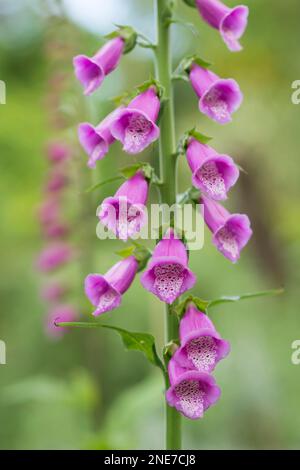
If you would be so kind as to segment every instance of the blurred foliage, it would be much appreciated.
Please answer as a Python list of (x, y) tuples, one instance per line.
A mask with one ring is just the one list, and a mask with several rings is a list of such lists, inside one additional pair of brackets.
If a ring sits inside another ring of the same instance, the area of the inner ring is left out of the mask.
[[(87, 120), (95, 123), (113, 107), (112, 98), (144, 81), (153, 70), (150, 51), (136, 50), (122, 59), (120, 67), (93, 97), (82, 100), (82, 91), (73, 77), (72, 53), (94, 53), (111, 24), (94, 34), (67, 20), (51, 18), (38, 0), (4, 1), (0, 3), (1, 28), (0, 37), (0, 77), (7, 84), (7, 105), (0, 105), (0, 182), (4, 196), (1, 200), (0, 252), (2, 263), (0, 282), (1, 301), (0, 336), (7, 343), (7, 366), (0, 366), (0, 447), (13, 449), (64, 448), (161, 448), (163, 438), (163, 385), (159, 372), (154, 372), (141, 355), (124, 351), (119, 339), (106, 331), (83, 330), (70, 332), (60, 341), (51, 341), (44, 335), (44, 318), (47, 308), (39, 298), (39, 288), (43, 281), (34, 269), (34, 260), (42, 244), (36, 218), (36, 210), (41, 200), (46, 167), (44, 152), (46, 140), (56, 135), (76, 142), (76, 122)], [(176, 81), (176, 113), (178, 138), (196, 124), (201, 132), (214, 137), (212, 144), (220, 151), (230, 154), (246, 169), (228, 202), (230, 209), (249, 213), (253, 223), (254, 237), (238, 265), (233, 266), (219, 255), (211, 244), (208, 231), (204, 250), (192, 253), (191, 268), (198, 276), (199, 281), (192, 293), (202, 298), (214, 298), (286, 285), (286, 294), (281, 298), (263, 298), (236, 304), (224, 304), (213, 310), (211, 315), (218, 329), (232, 344), (232, 353), (217, 369), (216, 378), (222, 389), (222, 400), (199, 422), (184, 422), (185, 448), (299, 448), (300, 418), (298, 411), (299, 387), (299, 369), (291, 363), (291, 342), (300, 337), (299, 318), (299, 178), (299, 108), (291, 103), (291, 83), (300, 77), (298, 54), (299, 34), (299, 0), (280, 2), (254, 0), (248, 1), (251, 11), (248, 31), (243, 40), (244, 52), (230, 55), (214, 30), (201, 23), (194, 11), (178, 0), (178, 17), (194, 23), (199, 31), (199, 38), (178, 23), (174, 25), (174, 68), (185, 54), (197, 53), (214, 64), (217, 74), (237, 78), (244, 93), (245, 103), (230, 126), (222, 127), (199, 115), (196, 99), (190, 85)], [(119, 241), (98, 241), (95, 235), (97, 205), (118, 186), (117, 182), (110, 183), (89, 194), (82, 194), (85, 188), (114, 176), (119, 168), (132, 164), (132, 158), (123, 153), (116, 143), (109, 155), (93, 173), (86, 169), (85, 155), (74, 152), (74, 187), (68, 196), (74, 215), (74, 238), (83, 248), (82, 262), (64, 269), (60, 277), (69, 279), (75, 290), (73, 301), (86, 308), (82, 285), (83, 278), (89, 272), (103, 272), (118, 258), (113, 253), (125, 246)], [(133, 331), (146, 331), (156, 336), (160, 349), (163, 343), (163, 322), (161, 305), (152, 295), (145, 292), (137, 280), (126, 296), (120, 309), (106, 316), (106, 322)], [(72, 126), (55, 133), (49, 123), (51, 119), (45, 98), (53, 66), (50, 62), (49, 33), (72, 44), (62, 67), (68, 78), (63, 94), (62, 113)], [(115, 22), (122, 24), (129, 10), (133, 25), (152, 37), (152, 1), (129, 0), (115, 7)], [(190, 182), (190, 175), (183, 158), (179, 162), (180, 190), (184, 191)], [(142, 159), (157, 168), (155, 146), (143, 154)], [(100, 17), (103, 1), (98, 0)], [(88, 0), (83, 7), (88, 10)]]

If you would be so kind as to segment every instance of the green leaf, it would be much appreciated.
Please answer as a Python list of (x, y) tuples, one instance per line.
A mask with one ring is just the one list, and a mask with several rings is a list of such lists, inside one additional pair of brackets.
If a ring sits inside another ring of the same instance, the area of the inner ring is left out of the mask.
[(170, 19), (168, 22), (168, 24), (177, 24), (181, 25), (190, 31), (196, 36), (199, 37), (199, 32), (196, 27), (195, 27), (193, 23), (184, 21), (183, 20), (175, 19)]
[(144, 163), (142, 162), (138, 162), (131, 165), (124, 167), (120, 169), (120, 173), (127, 179), (128, 179), (134, 176), (136, 173), (138, 171), (143, 167)]
[(183, 0), (184, 2), (185, 3), (189, 6), (195, 8), (196, 8), (195, 0)]
[(157, 353), (155, 343), (155, 338), (151, 335), (147, 333), (131, 332), (124, 329), (113, 326), (103, 324), (95, 322), (59, 322), (54, 325), (61, 327), (89, 328), (106, 328), (117, 332), (120, 336), (126, 349), (140, 351), (145, 355), (149, 362), (158, 367), (165, 373), (165, 369)]
[(178, 317), (180, 319), (182, 318), (187, 308), (189, 303), (194, 303), (194, 305), (201, 311), (205, 313), (209, 304), (209, 301), (204, 300), (194, 296), (190, 295), (190, 296), (186, 297), (183, 301), (174, 308), (173, 311)]
[(117, 177), (113, 177), (100, 182), (90, 187), (85, 190), (86, 193), (89, 193), (97, 189), (98, 189), (103, 186), (112, 182), (124, 179), (123, 176), (115, 176)]
[(284, 289), (282, 288), (278, 288), (280, 289), (275, 289), (263, 291), (252, 293), (248, 293), (240, 295), (232, 296), (223, 296), (217, 299), (216, 299), (209, 301), (207, 308), (210, 308), (217, 305), (224, 303), (230, 303), (248, 299), (262, 297), (267, 296), (271, 296), (280, 295), (284, 293)]

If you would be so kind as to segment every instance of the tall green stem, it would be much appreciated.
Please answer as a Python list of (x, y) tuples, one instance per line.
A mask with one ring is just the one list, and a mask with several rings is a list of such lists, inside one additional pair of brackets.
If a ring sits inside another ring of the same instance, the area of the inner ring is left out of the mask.
[[(160, 129), (161, 133), (159, 146), (161, 188), (161, 202), (170, 206), (176, 203), (176, 199), (177, 191), (176, 186), (177, 172), (176, 168), (177, 164), (175, 155), (176, 149), (174, 115), (174, 107), (172, 83), (172, 66), (171, 59), (169, 19), (172, 13), (170, 0), (155, 0), (157, 28), (156, 69), (156, 77), (164, 88), (165, 93), (164, 98), (164, 107), (160, 123)], [(166, 448), (170, 450), (181, 449), (181, 418), (177, 410), (166, 405)], [(165, 337), (166, 343), (178, 337), (178, 324), (176, 316), (171, 314), (170, 307), (166, 305), (165, 310)]]

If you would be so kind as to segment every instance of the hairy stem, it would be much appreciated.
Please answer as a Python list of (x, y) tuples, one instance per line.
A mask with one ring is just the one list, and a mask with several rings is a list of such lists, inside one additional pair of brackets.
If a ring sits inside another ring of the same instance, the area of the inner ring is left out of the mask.
[[(174, 103), (173, 99), (170, 39), (170, 21), (172, 13), (172, 8), (170, 0), (155, 0), (155, 5), (157, 28), (156, 69), (156, 77), (164, 88), (164, 107), (160, 123), (160, 129), (161, 133), (159, 147), (160, 169), (160, 178), (162, 182), (160, 187), (161, 193), (161, 202), (170, 206), (176, 203), (176, 197), (177, 193), (176, 184), (176, 168), (177, 164), (175, 155), (176, 149), (174, 114)], [(170, 450), (181, 449), (181, 419), (180, 415), (175, 408), (171, 408), (166, 403), (166, 448)], [(171, 314), (170, 307), (166, 304), (165, 311), (165, 339), (166, 343), (178, 337), (178, 322), (176, 316)]]

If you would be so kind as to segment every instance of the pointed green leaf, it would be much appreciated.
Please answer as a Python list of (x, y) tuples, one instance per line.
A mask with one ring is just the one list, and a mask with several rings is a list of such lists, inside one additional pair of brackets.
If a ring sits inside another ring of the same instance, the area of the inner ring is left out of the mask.
[(116, 181), (124, 179), (123, 176), (115, 176), (117, 177), (113, 177), (100, 182), (90, 187), (85, 190), (86, 193), (89, 193), (105, 185), (113, 182)]
[(121, 168), (120, 173), (127, 179), (128, 179), (134, 176), (138, 170), (139, 171), (142, 167), (143, 169), (144, 162), (138, 162), (131, 165)]
[(196, 8), (195, 0), (183, 0), (187, 5), (191, 7)]
[(193, 23), (184, 21), (183, 20), (175, 19), (170, 19), (168, 22), (168, 24), (177, 24), (181, 25), (190, 31), (196, 36), (199, 37), (199, 32), (196, 27), (195, 27)]
[(120, 336), (122, 340), (125, 347), (129, 350), (134, 350), (142, 352), (145, 355), (149, 362), (158, 367), (165, 373), (164, 367), (157, 353), (155, 343), (155, 338), (151, 335), (147, 333), (131, 332), (124, 329), (120, 328), (114, 326), (106, 325), (96, 322), (59, 322), (54, 325), (61, 327), (89, 328), (105, 328), (116, 331)]
[(208, 308), (224, 303), (239, 302), (237, 301), (266, 296), (270, 296), (281, 295), (284, 291), (283, 287), (279, 289), (275, 289), (263, 291), (252, 293), (248, 293), (240, 295), (234, 296), (223, 296), (217, 299), (209, 301), (207, 308)]

